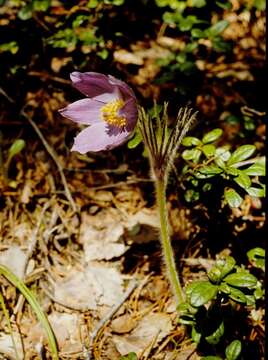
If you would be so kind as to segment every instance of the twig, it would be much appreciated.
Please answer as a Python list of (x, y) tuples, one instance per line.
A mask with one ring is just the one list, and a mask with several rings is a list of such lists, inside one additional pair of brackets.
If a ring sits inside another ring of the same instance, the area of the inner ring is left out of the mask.
[(113, 316), (127, 299), (135, 289), (138, 285), (138, 283), (135, 279), (131, 283), (120, 301), (112, 307), (112, 308), (106, 315), (97, 325), (90, 337), (90, 339), (89, 348), (85, 354), (85, 359), (88, 360), (92, 360), (93, 349), (94, 347), (94, 342), (100, 330), (104, 327), (106, 323), (110, 321)]
[[(69, 188), (67, 182), (66, 178), (63, 171), (63, 168), (58, 159), (57, 155), (52, 147), (48, 143), (40, 130), (33, 120), (27, 114), (23, 109), (19, 112), (30, 124), (33, 128), (37, 134), (45, 148), (55, 163), (58, 169), (64, 189), (66, 197), (69, 201), (71, 205), (74, 212), (78, 211), (77, 210), (75, 203), (73, 199)], [(4, 96), (13, 104), (15, 104), (15, 100), (8, 96), (6, 92), (0, 87), (0, 93)]]

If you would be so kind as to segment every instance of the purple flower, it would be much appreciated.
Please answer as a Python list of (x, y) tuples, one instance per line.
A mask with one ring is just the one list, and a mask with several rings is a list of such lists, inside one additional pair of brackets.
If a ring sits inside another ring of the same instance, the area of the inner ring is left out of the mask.
[(137, 123), (137, 107), (136, 98), (131, 88), (126, 84), (110, 75), (107, 76), (103, 74), (92, 72), (81, 73), (79, 72), (73, 72), (70, 76), (74, 87), (88, 97), (77, 101), (60, 110), (60, 113), (65, 117), (77, 123), (81, 124), (90, 125), (84, 129), (75, 137), (74, 144), (71, 150), (83, 154), (90, 151), (94, 152), (111, 149), (125, 142)]

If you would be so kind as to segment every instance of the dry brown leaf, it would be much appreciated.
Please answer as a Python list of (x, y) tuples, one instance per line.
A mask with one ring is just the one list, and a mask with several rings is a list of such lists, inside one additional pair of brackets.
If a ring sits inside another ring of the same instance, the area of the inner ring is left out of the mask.
[(137, 322), (130, 314), (125, 314), (123, 315), (118, 317), (112, 321), (111, 326), (113, 332), (120, 334), (128, 333), (133, 330), (136, 325), (136, 321)]
[(103, 305), (112, 306), (120, 300), (123, 294), (123, 280), (121, 274), (115, 269), (99, 265), (93, 265), (91, 264), (82, 270), (74, 270), (69, 271), (67, 276), (63, 279), (51, 282), (54, 286), (54, 298), (58, 302), (75, 309), (88, 309), (93, 310), (97, 309), (97, 306)]
[[(5, 359), (17, 360), (15, 351), (13, 345), (11, 335), (4, 333), (0, 333), (0, 354), (2, 354), (6, 356)], [(21, 338), (19, 334), (14, 331), (13, 335), (16, 345), (17, 353), (18, 351), (19, 360), (23, 360), (23, 351), (22, 347)], [(1, 359), (1, 355), (0, 356)]]
[(112, 339), (117, 349), (121, 355), (125, 355), (131, 352), (135, 352), (139, 358), (142, 353), (146, 356), (146, 354), (152, 344), (153, 344), (153, 348), (157, 346), (157, 344), (171, 332), (172, 328), (172, 324), (170, 318), (170, 316), (164, 313), (151, 313), (143, 318), (138, 325), (129, 335), (121, 336), (114, 335)]
[(24, 274), (24, 271), (26, 263), (26, 254), (22, 251), (20, 247), (16, 245), (12, 245), (14, 246), (10, 246), (10, 248), (4, 251), (0, 252), (0, 264), (3, 265), (7, 266), (12, 272), (20, 278), (23, 278)]

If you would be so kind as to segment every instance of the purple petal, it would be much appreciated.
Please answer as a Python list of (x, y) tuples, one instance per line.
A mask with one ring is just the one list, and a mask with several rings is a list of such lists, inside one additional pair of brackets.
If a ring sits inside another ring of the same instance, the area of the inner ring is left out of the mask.
[(81, 131), (75, 139), (74, 145), (71, 150), (73, 151), (77, 151), (82, 154), (89, 152), (96, 152), (111, 149), (117, 146), (126, 141), (129, 134), (130, 133), (125, 131), (115, 135), (107, 133), (107, 125), (103, 122), (101, 122), (92, 125)]
[(124, 82), (116, 78), (111, 75), (108, 75), (109, 82), (110, 84), (119, 88), (123, 98), (125, 100), (130, 97), (135, 98), (135, 95), (132, 89)]
[(127, 121), (127, 125), (126, 128), (128, 132), (131, 132), (135, 128), (137, 121), (138, 114), (137, 105), (135, 98), (130, 98), (124, 105), (120, 111), (120, 116), (121, 114), (126, 117)]
[(59, 111), (63, 116), (75, 122), (82, 124), (87, 124), (87, 125), (96, 123), (97, 122), (101, 121), (101, 113), (100, 111), (104, 104), (101, 102), (86, 98), (86, 99), (79, 100), (75, 102), (60, 110)]
[(104, 93), (112, 93), (114, 90), (114, 85), (110, 83), (108, 78), (106, 75), (98, 73), (92, 72), (88, 72), (82, 73), (78, 72), (74, 72), (70, 74), (70, 77), (73, 83), (73, 86), (78, 90), (84, 94), (89, 97), (95, 97)]

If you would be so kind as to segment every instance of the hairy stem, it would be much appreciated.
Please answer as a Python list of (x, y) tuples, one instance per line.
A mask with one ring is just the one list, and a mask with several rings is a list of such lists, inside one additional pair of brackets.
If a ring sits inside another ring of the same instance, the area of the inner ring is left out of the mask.
[(169, 227), (167, 210), (166, 201), (166, 184), (165, 179), (160, 177), (156, 176), (155, 182), (156, 190), (156, 197), (159, 214), (160, 224), (161, 237), (161, 241), (166, 268), (169, 280), (178, 305), (184, 301), (184, 296), (182, 288), (179, 279), (178, 273), (176, 267), (173, 250), (172, 249), (169, 231), (168, 227)]

